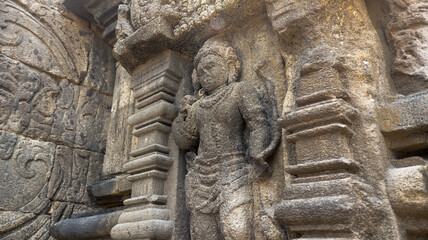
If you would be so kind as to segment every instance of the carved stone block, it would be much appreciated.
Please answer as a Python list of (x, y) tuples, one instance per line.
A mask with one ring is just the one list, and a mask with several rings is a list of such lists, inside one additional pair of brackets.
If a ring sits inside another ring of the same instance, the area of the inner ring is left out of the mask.
[(0, 83), (4, 90), (4, 94), (1, 95), (1, 106), (2, 116), (0, 119), (0, 128), (11, 131), (31, 137), (44, 139), (49, 136), (54, 120), (54, 114), (57, 107), (56, 104), (59, 91), (55, 80), (48, 75), (28, 67), (21, 63), (10, 59), (0, 54), (0, 75), (1, 73)]
[(77, 105), (75, 122), (77, 123), (76, 128), (75, 147), (100, 152), (105, 152), (108, 126), (110, 119), (111, 97), (103, 95), (91, 89), (83, 87), (80, 90), (79, 101)]
[(106, 176), (114, 175), (125, 172), (122, 165), (129, 161), (129, 153), (131, 145), (132, 133), (131, 135), (132, 127), (128, 125), (127, 120), (133, 113), (134, 105), (133, 107), (134, 98), (132, 92), (130, 92), (130, 76), (123, 67), (118, 66), (116, 73), (116, 79), (112, 102), (112, 106), (110, 120), (110, 124), (108, 128), (108, 133), (106, 145), (106, 152), (103, 165), (103, 175)]
[(102, 154), (92, 152), (78, 149), (74, 150), (65, 146), (57, 146), (56, 151), (56, 159), (52, 171), (52, 175), (49, 181), (48, 197), (52, 200), (57, 201), (64, 201), (76, 203), (89, 203), (89, 199), (86, 187), (91, 184), (101, 179), (102, 160), (103, 156)]
[[(309, 136), (303, 140), (296, 142), (296, 154), (298, 161), (298, 163), (302, 163), (323, 160), (330, 159), (334, 159), (345, 158), (352, 159), (352, 154), (349, 147), (348, 138), (343, 134), (339, 132), (335, 132), (319, 135), (316, 133), (317, 129), (312, 133), (316, 136)], [(321, 131), (322, 129), (317, 130)]]
[(114, 82), (116, 70), (116, 65), (111, 51), (107, 44), (97, 37), (95, 35), (92, 40), (91, 51), (90, 50), (89, 61), (88, 72), (83, 82), (83, 85), (102, 93), (106, 94), (111, 95), (113, 94)]
[(391, 149), (396, 152), (410, 152), (419, 150), (428, 147), (428, 93), (421, 93), (406, 97), (405, 97), (401, 97), (390, 103), (380, 106), (376, 109), (378, 119), (379, 119), (380, 128), (386, 139)]
[(0, 187), (2, 195), (0, 199), (0, 210), (19, 211), (38, 213), (45, 213), (50, 203), (46, 200), (47, 185), (47, 180), (50, 176), (55, 157), (54, 152), (55, 146), (53, 143), (49, 143), (33, 140), (28, 140), (24, 138), (8, 132), (0, 131), (0, 160), (2, 164), (0, 168), (0, 180), (2, 183)]
[[(12, 1), (4, 1), (2, 9), (2, 20), (5, 24), (1, 30), (2, 35), (0, 42), (1, 48), (0, 52), (7, 56), (17, 59), (31, 66), (60, 78), (65, 78), (76, 83), (80, 83), (80, 79), (87, 71), (89, 49), (88, 48), (91, 37), (90, 28), (78, 28), (86, 25), (82, 20), (77, 18), (71, 19), (65, 17), (56, 9), (48, 7), (40, 2), (31, 0), (32, 1), (20, 1), (22, 6)], [(38, 46), (35, 48), (28, 48), (25, 46)], [(69, 43), (65, 46), (63, 42)]]

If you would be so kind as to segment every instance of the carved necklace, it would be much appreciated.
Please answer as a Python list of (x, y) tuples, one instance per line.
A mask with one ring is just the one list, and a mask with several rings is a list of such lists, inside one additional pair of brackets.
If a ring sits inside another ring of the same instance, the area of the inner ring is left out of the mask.
[(230, 94), (230, 93), (233, 89), (235, 84), (233, 82), (232, 84), (226, 85), (221, 86), (219, 90), (215, 93), (211, 95), (203, 96), (200, 100), (200, 106), (203, 108), (210, 108), (220, 101), (221, 100), (226, 96)]

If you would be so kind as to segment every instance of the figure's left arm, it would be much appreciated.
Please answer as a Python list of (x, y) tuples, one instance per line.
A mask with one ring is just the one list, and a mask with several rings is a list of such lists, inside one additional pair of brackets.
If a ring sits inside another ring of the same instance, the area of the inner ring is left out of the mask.
[(254, 160), (264, 165), (264, 160), (261, 154), (268, 146), (270, 142), (271, 137), (268, 119), (267, 118), (266, 110), (264, 108), (261, 103), (255, 88), (249, 83), (245, 82), (241, 82), (238, 86), (237, 92), (239, 95), (239, 100), (238, 104), (240, 112), (245, 120), (246, 126), (250, 134), (248, 141), (248, 147), (247, 156), (250, 160)]

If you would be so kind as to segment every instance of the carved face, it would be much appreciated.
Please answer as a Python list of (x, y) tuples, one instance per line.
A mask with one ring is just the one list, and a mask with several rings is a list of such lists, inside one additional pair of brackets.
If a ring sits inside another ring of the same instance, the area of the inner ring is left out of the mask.
[(209, 93), (210, 93), (219, 87), (226, 83), (229, 73), (229, 69), (225, 60), (221, 57), (212, 53), (201, 58), (198, 64), (197, 69), (197, 73), (198, 79), (203, 89)]

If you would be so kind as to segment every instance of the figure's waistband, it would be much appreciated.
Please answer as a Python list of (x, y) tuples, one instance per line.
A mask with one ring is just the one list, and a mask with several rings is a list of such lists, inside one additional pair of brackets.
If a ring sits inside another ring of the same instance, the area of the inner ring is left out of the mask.
[(230, 153), (227, 153), (221, 154), (215, 157), (210, 158), (206, 158), (198, 156), (196, 158), (196, 162), (201, 165), (207, 166), (211, 166), (216, 165), (220, 163), (226, 166), (229, 166), (244, 162), (245, 162), (244, 156), (244, 152), (234, 152)]

